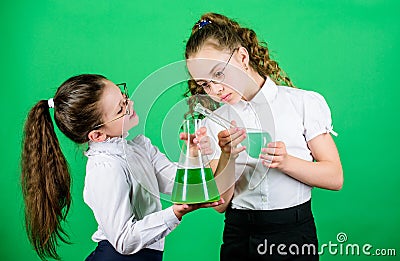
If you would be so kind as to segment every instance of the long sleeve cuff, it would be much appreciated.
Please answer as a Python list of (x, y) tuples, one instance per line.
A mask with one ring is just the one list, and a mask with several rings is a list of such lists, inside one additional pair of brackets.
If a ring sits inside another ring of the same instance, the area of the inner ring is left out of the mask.
[(172, 230), (176, 228), (180, 223), (180, 221), (176, 216), (173, 210), (173, 208), (172, 206), (164, 210), (162, 214), (165, 223), (170, 230)]

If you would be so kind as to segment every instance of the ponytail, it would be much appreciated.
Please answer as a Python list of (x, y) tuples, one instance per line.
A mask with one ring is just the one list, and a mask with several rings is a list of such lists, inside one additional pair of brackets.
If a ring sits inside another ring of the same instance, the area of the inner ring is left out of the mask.
[(31, 109), (25, 124), (22, 157), (21, 161), (22, 167), (21, 183), (23, 196), (25, 205), (25, 224), (28, 237), (39, 257), (44, 260), (48, 257), (56, 259), (60, 259), (56, 249), (59, 240), (68, 244), (68, 235), (62, 227), (62, 222), (65, 221), (71, 202), (71, 195), (70, 191), (71, 179), (66, 160), (61, 150), (54, 128), (47, 101), (42, 99)]

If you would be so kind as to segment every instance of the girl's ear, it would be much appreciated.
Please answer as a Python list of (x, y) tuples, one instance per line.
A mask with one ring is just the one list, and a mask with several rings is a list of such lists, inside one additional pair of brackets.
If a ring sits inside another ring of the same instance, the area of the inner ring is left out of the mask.
[(101, 142), (105, 141), (107, 137), (106, 133), (101, 130), (91, 130), (93, 131), (89, 132), (88, 136), (89, 140), (93, 141), (94, 142)]
[(242, 46), (238, 49), (239, 58), (241, 60), (239, 61), (242, 65), (242, 66), (246, 71), (249, 67), (249, 54), (246, 48)]

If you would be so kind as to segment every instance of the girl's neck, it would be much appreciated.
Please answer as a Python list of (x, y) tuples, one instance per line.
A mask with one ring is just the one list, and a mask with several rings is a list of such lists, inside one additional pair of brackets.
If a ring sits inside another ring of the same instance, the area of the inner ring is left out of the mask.
[(252, 100), (261, 89), (264, 84), (266, 79), (256, 72), (254, 70), (250, 69), (249, 75), (251, 79), (249, 84), (247, 88), (246, 89), (246, 93), (243, 97), (244, 100), (248, 101)]

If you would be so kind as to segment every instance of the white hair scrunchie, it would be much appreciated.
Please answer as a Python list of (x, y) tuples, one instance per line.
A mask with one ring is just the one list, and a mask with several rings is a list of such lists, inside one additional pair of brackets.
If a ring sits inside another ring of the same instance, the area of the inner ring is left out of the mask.
[(49, 98), (51, 99), (48, 99), (48, 104), (49, 108), (54, 108), (54, 102), (53, 98)]

